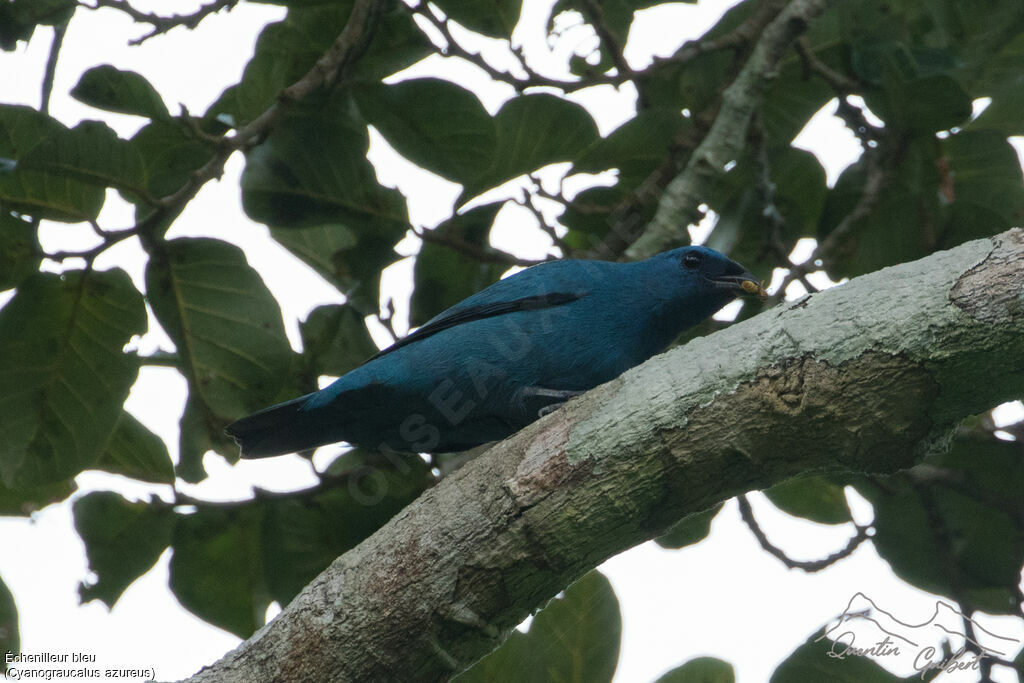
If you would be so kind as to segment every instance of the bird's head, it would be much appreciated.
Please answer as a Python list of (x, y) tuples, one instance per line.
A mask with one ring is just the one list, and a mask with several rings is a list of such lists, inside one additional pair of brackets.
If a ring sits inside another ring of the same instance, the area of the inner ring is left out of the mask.
[(767, 296), (764, 286), (742, 266), (716, 251), (702, 246), (686, 246), (663, 253), (659, 257), (668, 259), (680, 269), (682, 277), (689, 281), (697, 283), (700, 288), (731, 296), (756, 295), (763, 301)]

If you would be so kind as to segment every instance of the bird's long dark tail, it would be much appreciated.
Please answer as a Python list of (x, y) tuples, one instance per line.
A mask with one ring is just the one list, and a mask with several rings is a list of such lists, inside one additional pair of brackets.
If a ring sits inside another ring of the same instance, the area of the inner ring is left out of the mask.
[(320, 421), (315, 413), (302, 408), (312, 395), (306, 395), (262, 410), (233, 422), (225, 428), (225, 432), (234, 439), (241, 449), (241, 457), (251, 459), (268, 457), (311, 449), (324, 443)]

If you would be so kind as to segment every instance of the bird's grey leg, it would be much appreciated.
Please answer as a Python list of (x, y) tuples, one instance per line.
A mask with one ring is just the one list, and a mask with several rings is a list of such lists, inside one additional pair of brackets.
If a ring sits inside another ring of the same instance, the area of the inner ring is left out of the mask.
[(542, 417), (554, 411), (563, 406), (565, 402), (574, 397), (581, 395), (585, 391), (577, 390), (563, 390), (549, 389), (542, 387), (529, 386), (522, 389), (524, 397), (546, 399), (555, 399), (555, 401), (538, 409), (538, 417)]

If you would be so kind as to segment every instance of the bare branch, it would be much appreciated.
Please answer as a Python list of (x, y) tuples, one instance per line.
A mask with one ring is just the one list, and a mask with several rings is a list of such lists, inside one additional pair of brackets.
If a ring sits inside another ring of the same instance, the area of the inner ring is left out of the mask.
[(431, 243), (451, 248), (460, 253), (482, 263), (494, 263), (509, 266), (530, 266), (540, 262), (534, 260), (521, 258), (507, 252), (490, 247), (482, 247), (453, 236), (440, 234), (432, 230), (419, 230), (413, 229), (414, 234), (425, 242)]
[(769, 541), (754, 516), (748, 499), (745, 495), (737, 496), (740, 514), (743, 520), (764, 550), (778, 559), (790, 569), (800, 569), (808, 573), (814, 573), (825, 569), (850, 555), (868, 538), (871, 527), (855, 525), (856, 532), (850, 539), (845, 547), (820, 560), (810, 561), (793, 560), (782, 550)]

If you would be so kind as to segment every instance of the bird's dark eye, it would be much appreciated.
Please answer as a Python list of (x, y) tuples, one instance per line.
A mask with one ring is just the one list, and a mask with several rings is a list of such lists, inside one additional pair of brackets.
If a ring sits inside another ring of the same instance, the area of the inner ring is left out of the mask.
[(688, 252), (683, 255), (682, 262), (683, 266), (688, 269), (695, 269), (699, 267), (703, 261), (701, 254), (694, 252)]

